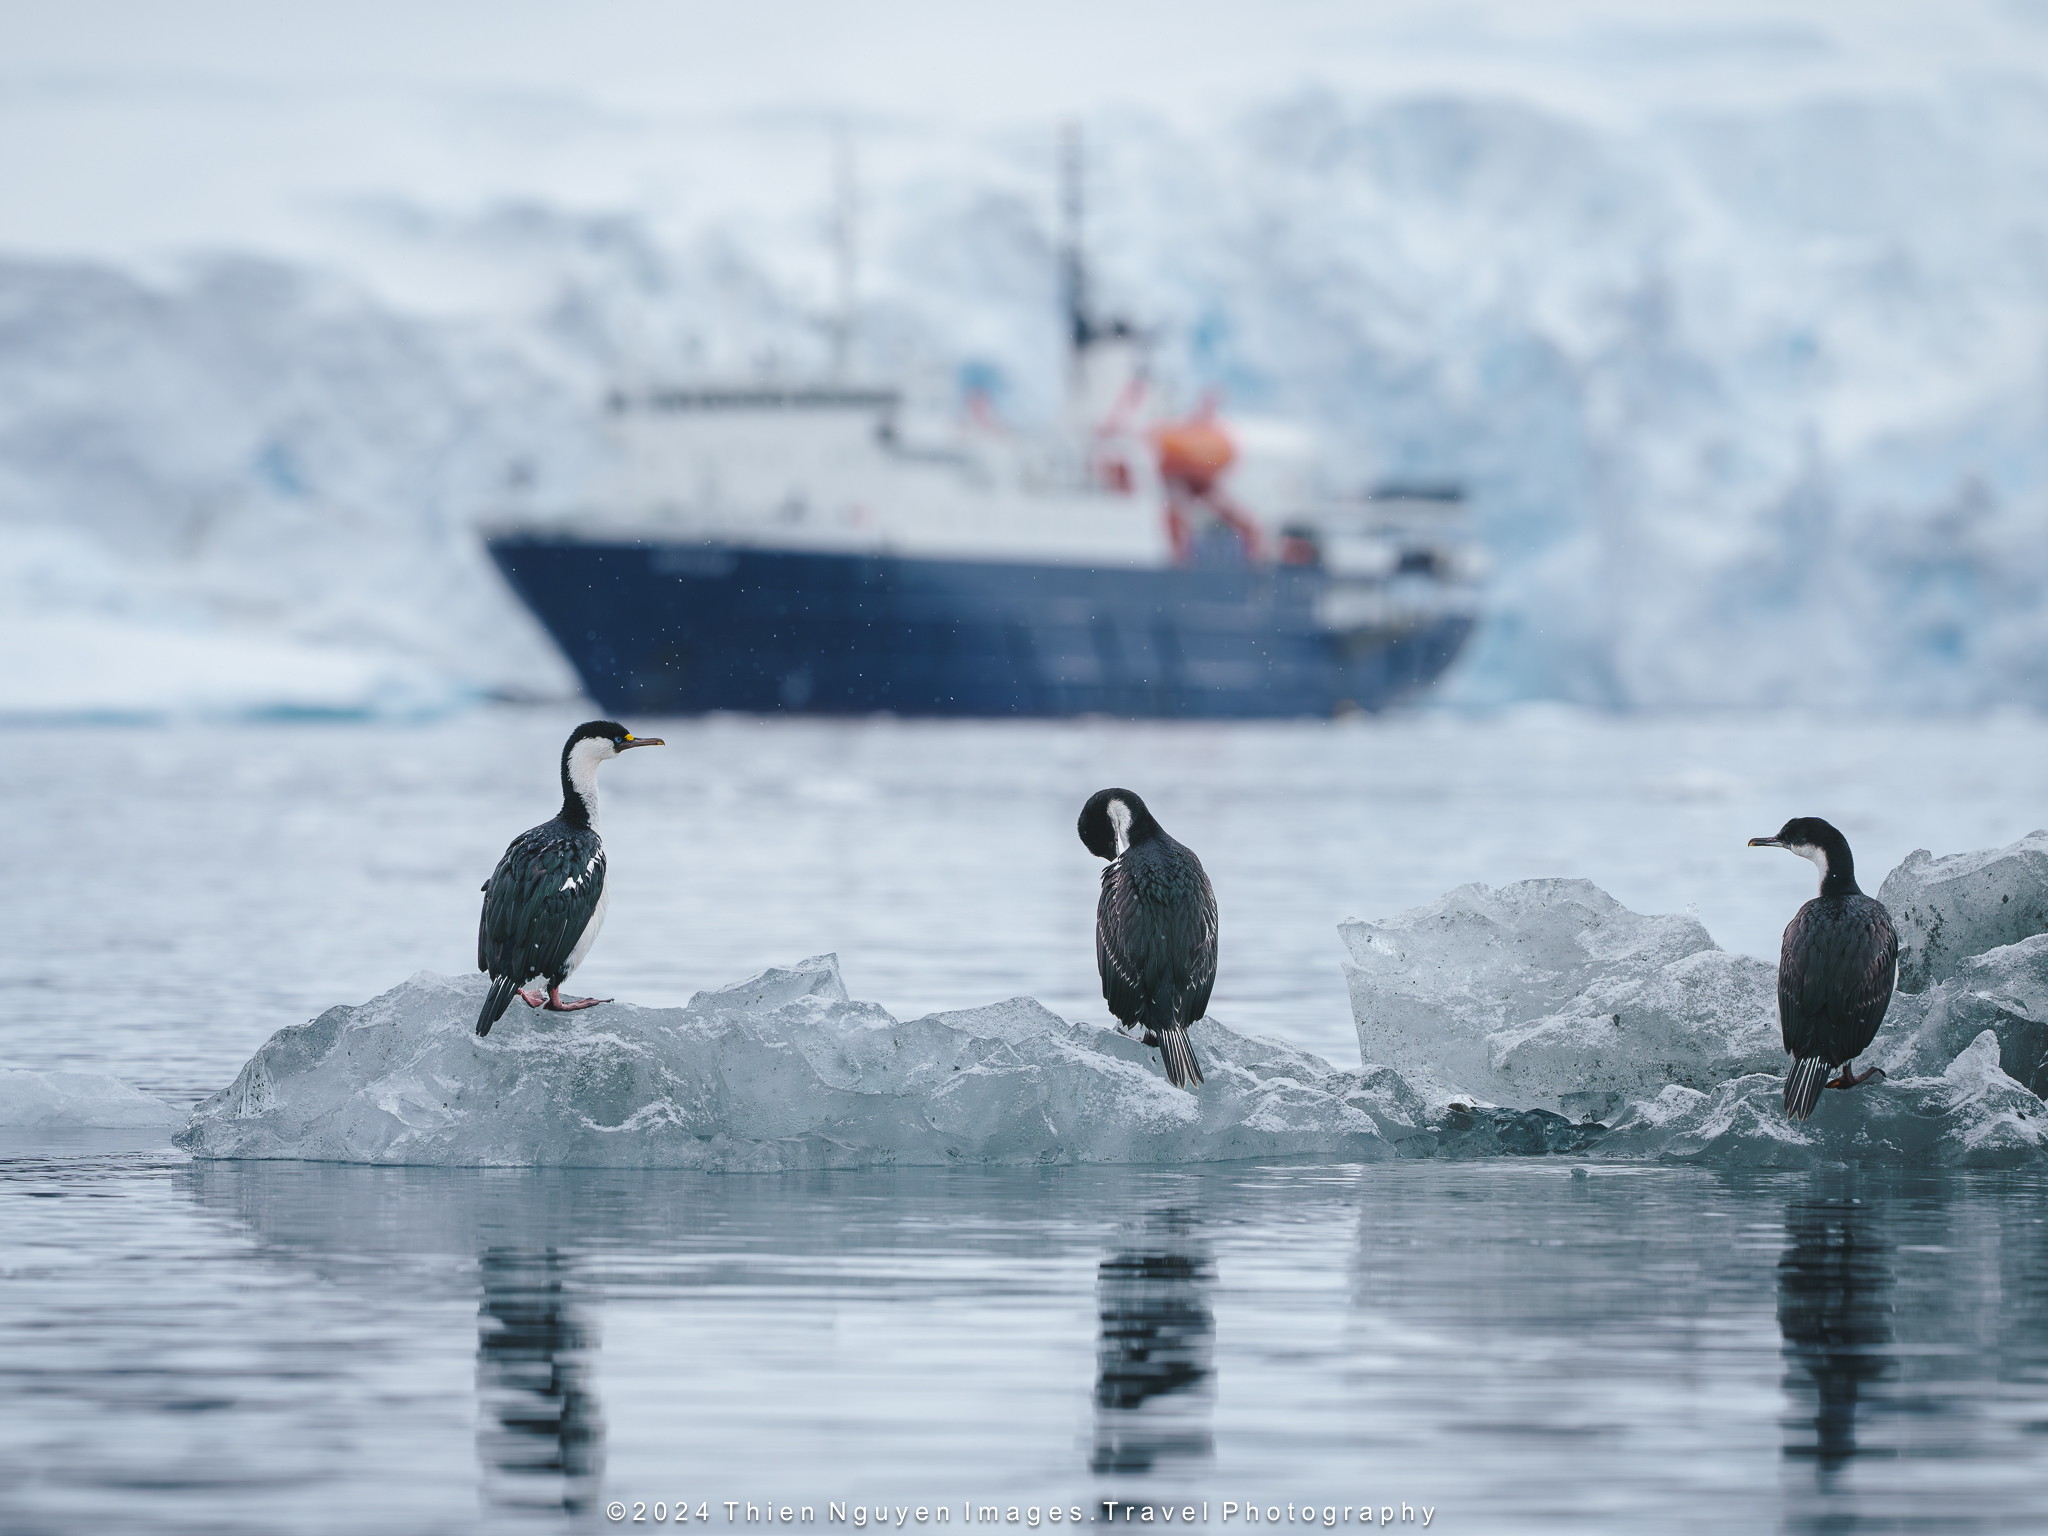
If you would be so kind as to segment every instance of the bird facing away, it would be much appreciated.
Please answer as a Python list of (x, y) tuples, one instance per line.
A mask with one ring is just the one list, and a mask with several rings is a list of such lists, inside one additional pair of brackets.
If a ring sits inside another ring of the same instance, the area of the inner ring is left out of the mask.
[[(1896, 976), (1898, 939), (1887, 909), (1856, 886), (1851, 850), (1842, 833), (1822, 819), (1807, 817), (1788, 821), (1776, 836), (1750, 839), (1750, 846), (1782, 847), (1813, 861), (1822, 873), (1818, 896), (1801, 907), (1784, 931), (1778, 980), (1778, 995), (1784, 1047), (1795, 1059), (1784, 1088), (1784, 1110), (1791, 1120), (1803, 1120), (1812, 1112), (1824, 1087), (1848, 1089), (1885, 1075), (1878, 1067), (1854, 1074), (1854, 1059), (1872, 1043), (1888, 1007)], [(1842, 1073), (1830, 1082), (1826, 1074), (1839, 1065)]]
[[(486, 1036), (516, 995), (530, 1007), (566, 1012), (592, 1007), (609, 999), (561, 999), (558, 989), (585, 958), (602, 928), (609, 901), (604, 848), (600, 837), (596, 776), (599, 764), (633, 748), (664, 745), (659, 738), (637, 738), (615, 721), (592, 721), (575, 728), (561, 754), (562, 809), (554, 818), (514, 838), (486, 884), (478, 937), (478, 967), (493, 979), (475, 1027), (477, 1036)], [(525, 989), (527, 981), (538, 978), (546, 982), (546, 994)]]
[(1187, 1035), (1188, 1025), (1204, 1017), (1217, 970), (1218, 910), (1212, 887), (1196, 855), (1164, 831), (1137, 795), (1117, 787), (1093, 794), (1079, 815), (1078, 835), (1089, 851), (1109, 862), (1102, 875), (1096, 927), (1097, 963), (1105, 1000), (1122, 1029), (1140, 1028), (1144, 1044), (1159, 1047), (1168, 1079), (1176, 1086), (1194, 1088), (1204, 1081)]

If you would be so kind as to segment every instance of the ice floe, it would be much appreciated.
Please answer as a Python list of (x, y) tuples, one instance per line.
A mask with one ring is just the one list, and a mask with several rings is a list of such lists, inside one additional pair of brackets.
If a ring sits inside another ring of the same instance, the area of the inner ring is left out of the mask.
[(2048, 936), (2028, 914), (2048, 908), (2048, 841), (2037, 834), (2007, 848), (1935, 859), (1917, 852), (1882, 887), (1914, 910), (1927, 991), (1897, 994), (1865, 1063), (1884, 1067), (1889, 1079), (1846, 1093), (1826, 1093), (1812, 1118), (1795, 1125), (1782, 1112), (1783, 1054), (1771, 964), (1719, 951), (1694, 917), (1636, 915), (1585, 881), (1541, 880), (1498, 888), (1467, 886), (1385, 922), (1343, 924), (1352, 1002), (1363, 1058), (1404, 1079), (1428, 1102), (1439, 1155), (1579, 1151), (1735, 1166), (1803, 1166), (1833, 1162), (2005, 1167), (2043, 1156), (2048, 1110), (2038, 1095), (2048, 1088)]
[(1955, 972), (1926, 994), (1897, 996), (1868, 1058), (1895, 1076), (1936, 1074), (1986, 1032), (1997, 1042), (2002, 1071), (2038, 1094), (2048, 1092), (2048, 933), (1962, 958)]
[(1493, 888), (1471, 884), (1386, 921), (1342, 923), (1347, 977), (1363, 1062), (1391, 1064), (1434, 1102), (1472, 1099), (1597, 1118), (1673, 1083), (1703, 1091), (1742, 1073), (1778, 1070), (1783, 1060), (1775, 1009), (1775, 967), (1720, 950), (1695, 916), (1635, 914), (1585, 880), (1546, 879)]
[(1393, 1073), (1341, 1073), (1312, 1055), (1203, 1021), (1193, 1036), (1208, 1079), (1198, 1095), (1171, 1088), (1146, 1048), (1108, 1028), (1066, 1022), (1028, 998), (901, 1022), (876, 1005), (851, 1001), (829, 954), (694, 997), (682, 1008), (647, 1008), (621, 1002), (570, 1015), (515, 1011), (485, 1040), (472, 1033), (484, 979), (420, 974), (377, 998), (277, 1032), (226, 1090), (201, 1104), (177, 1141), (197, 1155), (452, 1165), (653, 1166), (735, 1171), (901, 1165), (1177, 1162), (1307, 1154), (1366, 1160), (1396, 1156), (1396, 1139), (1422, 1134), (1422, 1104)]
[(0, 1071), (0, 1127), (38, 1129), (171, 1129), (185, 1117), (179, 1110), (108, 1075), (76, 1071), (37, 1071), (13, 1069)]
[(1893, 917), (1901, 945), (1898, 982), (1900, 990), (1917, 994), (1952, 976), (1969, 958), (2048, 930), (2048, 831), (2038, 830), (2005, 847), (1937, 857), (1918, 849), (1884, 879), (1878, 895)]
[(1917, 854), (1884, 888), (1914, 880), (1927, 935), (1942, 936), (1941, 978), (1922, 993), (1899, 993), (1866, 1062), (1886, 1068), (1887, 1080), (1824, 1098), (1808, 1122), (1786, 1121), (1773, 965), (1720, 950), (1694, 915), (1637, 915), (1585, 880), (1466, 886), (1392, 919), (1341, 925), (1363, 1067), (1346, 1071), (1281, 1042), (1238, 1034), (1210, 1018), (1192, 1032), (1208, 1081), (1193, 1095), (1170, 1087), (1150, 1050), (1107, 1027), (1064, 1020), (1028, 997), (906, 1021), (849, 996), (832, 955), (769, 971), (669, 1009), (618, 1003), (571, 1015), (516, 1011), (486, 1040), (472, 1033), (484, 978), (420, 974), (375, 999), (279, 1031), (175, 1139), (199, 1157), (460, 1165), (673, 1167), (728, 1171), (955, 1164), (1157, 1163), (1300, 1156), (1349, 1160), (1563, 1154), (1778, 1168), (1836, 1162), (2008, 1166), (2041, 1158), (2048, 1140), (2048, 932), (1962, 952), (2008, 931), (2002, 908), (2035, 909), (2048, 895), (2031, 838), (2008, 849), (1935, 861)]
[(1752, 1074), (1721, 1084), (1711, 1094), (1671, 1085), (1654, 1099), (1632, 1105), (1599, 1143), (1600, 1152), (1649, 1154), (1665, 1159), (1728, 1166), (1792, 1167), (1834, 1162), (1990, 1167), (2015, 1165), (2038, 1158), (2048, 1137), (2048, 1105), (2001, 1070), (1999, 1039), (1985, 1029), (1938, 1076), (1899, 1078), (1844, 1093), (1827, 1093), (1813, 1115), (1804, 1122), (1789, 1122), (1782, 1108), (1783, 1074)]

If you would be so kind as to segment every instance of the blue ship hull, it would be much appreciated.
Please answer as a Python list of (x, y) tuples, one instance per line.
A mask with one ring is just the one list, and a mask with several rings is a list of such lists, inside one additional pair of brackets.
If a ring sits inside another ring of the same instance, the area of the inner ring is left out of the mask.
[(1402, 630), (1332, 630), (1316, 620), (1316, 599), (1331, 579), (1313, 567), (1117, 569), (808, 552), (647, 540), (600, 541), (525, 533), (494, 536), (487, 546), (508, 580), (555, 638), (594, 699), (619, 715), (720, 711), (975, 717), (1104, 715), (1165, 718), (1285, 718), (1379, 709), (1437, 679), (1474, 627), (1469, 615), (1442, 616)]

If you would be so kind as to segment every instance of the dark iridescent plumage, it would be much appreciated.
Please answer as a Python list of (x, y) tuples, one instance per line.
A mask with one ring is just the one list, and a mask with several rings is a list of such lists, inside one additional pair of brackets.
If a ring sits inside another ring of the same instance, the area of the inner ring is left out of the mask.
[(1782, 846), (1812, 859), (1824, 872), (1819, 895), (1801, 907), (1784, 931), (1778, 985), (1782, 1036), (1786, 1051), (1795, 1058), (1783, 1092), (1787, 1117), (1801, 1121), (1812, 1112), (1825, 1086), (1851, 1087), (1883, 1074), (1877, 1070), (1827, 1081), (1830, 1070), (1849, 1066), (1874, 1041), (1895, 987), (1898, 937), (1885, 907), (1859, 890), (1847, 841), (1839, 831), (1817, 818), (1801, 818), (1788, 822), (1776, 837), (1752, 839), (1751, 846)]
[(494, 982), (476, 1026), (477, 1034), (486, 1036), (520, 987), (538, 976), (557, 989), (568, 978), (570, 958), (603, 900), (606, 866), (601, 837), (588, 826), (576, 827), (559, 816), (523, 833), (510, 844), (486, 886), (478, 937), (478, 969), (490, 973)]
[[(492, 976), (492, 984), (475, 1026), (478, 1036), (486, 1036), (515, 996), (557, 1012), (593, 1006), (597, 999), (561, 1000), (558, 989), (586, 955), (606, 908), (606, 859), (596, 821), (596, 763), (633, 747), (662, 745), (661, 740), (637, 738), (616, 722), (598, 721), (579, 726), (564, 745), (561, 762), (564, 805), (555, 817), (512, 840), (486, 885), (478, 935), (478, 968)], [(548, 983), (545, 1001), (522, 990), (535, 977)]]
[(1106, 1003), (1123, 1028), (1141, 1028), (1145, 1043), (1159, 1047), (1169, 1080), (1177, 1086), (1200, 1086), (1202, 1076), (1187, 1036), (1188, 1025), (1204, 1017), (1217, 970), (1218, 912), (1213, 890), (1196, 854), (1164, 832), (1136, 794), (1112, 788), (1093, 795), (1081, 813), (1077, 830), (1086, 848), (1109, 861), (1103, 873), (1097, 915), (1097, 961)]

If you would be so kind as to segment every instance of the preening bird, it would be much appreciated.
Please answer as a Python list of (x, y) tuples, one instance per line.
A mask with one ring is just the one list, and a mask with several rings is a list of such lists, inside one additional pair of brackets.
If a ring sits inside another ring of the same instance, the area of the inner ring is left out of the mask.
[[(1897, 934), (1885, 906), (1858, 889), (1849, 845), (1841, 832), (1821, 819), (1808, 817), (1789, 820), (1775, 837), (1751, 838), (1749, 846), (1783, 847), (1814, 862), (1822, 874), (1818, 896), (1801, 907), (1784, 931), (1778, 980), (1778, 995), (1784, 1047), (1795, 1059), (1784, 1088), (1784, 1110), (1791, 1120), (1803, 1120), (1812, 1112), (1824, 1087), (1848, 1089), (1885, 1075), (1878, 1067), (1854, 1074), (1854, 1059), (1872, 1044), (1894, 990), (1898, 950)], [(1830, 1082), (1826, 1074), (1839, 1066), (1842, 1073)]]
[[(478, 937), (478, 968), (492, 976), (492, 985), (474, 1028), (485, 1037), (516, 995), (530, 1007), (566, 1012), (592, 1007), (609, 999), (561, 999), (559, 988), (587, 956), (603, 925), (609, 901), (604, 847), (600, 836), (596, 776), (599, 764), (630, 749), (665, 744), (658, 738), (637, 738), (615, 721), (592, 721), (575, 728), (561, 754), (562, 809), (554, 818), (521, 834), (510, 844), (486, 884)], [(545, 980), (546, 994), (527, 990), (527, 981)]]
[(1217, 971), (1218, 909), (1212, 888), (1196, 854), (1165, 832), (1136, 794), (1114, 787), (1092, 795), (1079, 815), (1078, 835), (1089, 851), (1108, 861), (1102, 876), (1096, 927), (1097, 960), (1105, 1001), (1123, 1029), (1140, 1028), (1144, 1044), (1159, 1047), (1168, 1079), (1176, 1086), (1198, 1087), (1203, 1079), (1186, 1030), (1204, 1016)]

